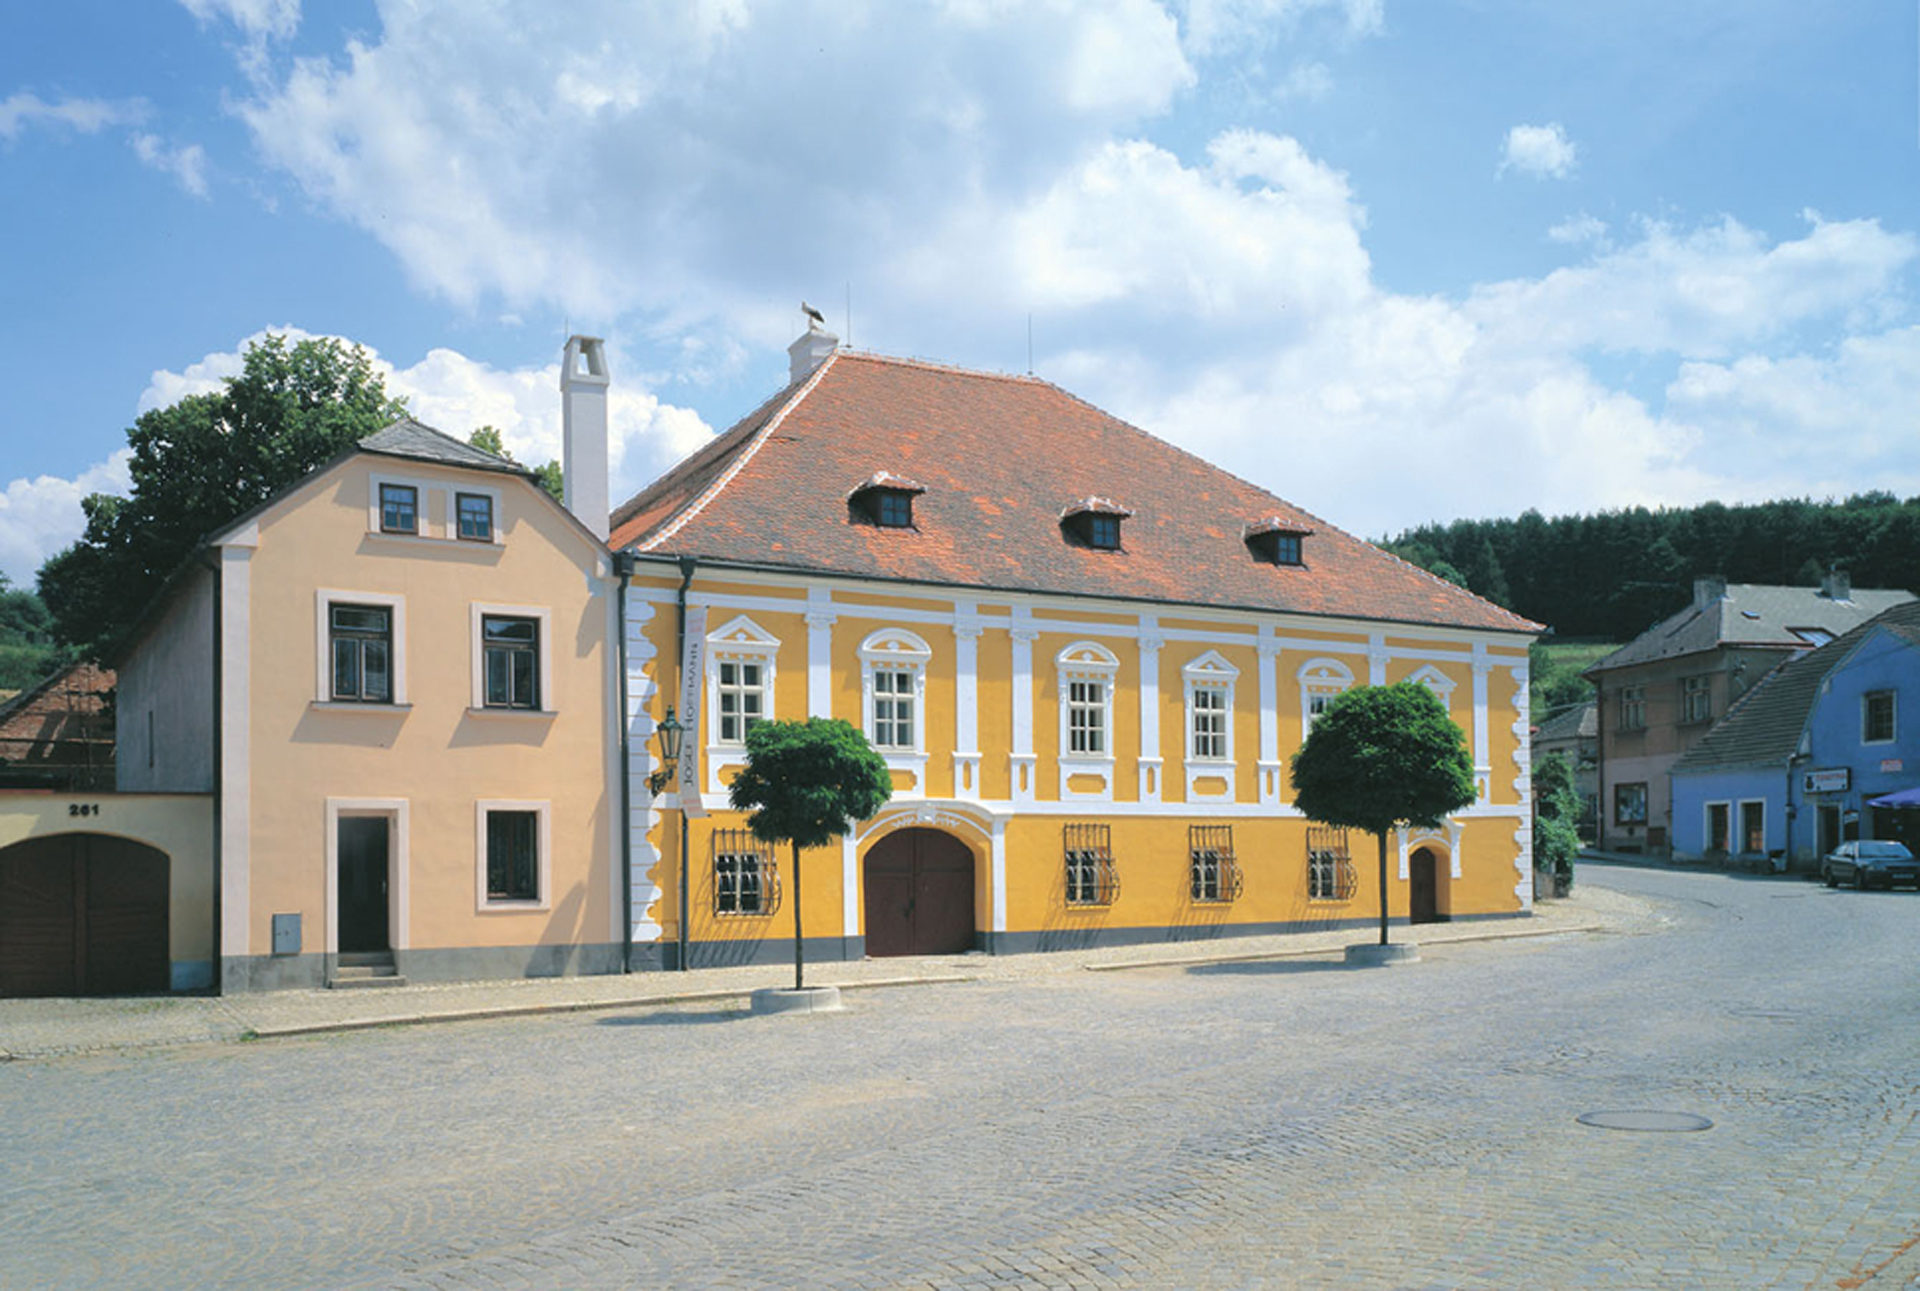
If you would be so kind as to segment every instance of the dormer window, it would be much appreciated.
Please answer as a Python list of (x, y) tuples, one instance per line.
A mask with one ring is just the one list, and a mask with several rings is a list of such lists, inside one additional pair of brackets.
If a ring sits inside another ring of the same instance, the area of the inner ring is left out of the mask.
[(885, 528), (914, 528), (913, 501), (915, 496), (925, 492), (925, 487), (913, 481), (886, 471), (879, 471), (856, 486), (848, 495), (849, 520)]
[(1263, 563), (1284, 566), (1296, 567), (1304, 565), (1304, 539), (1313, 532), (1284, 517), (1276, 515), (1267, 517), (1248, 525), (1243, 534), (1244, 540), (1254, 557)]
[(1132, 511), (1109, 499), (1098, 497), (1088, 497), (1070, 504), (1063, 510), (1060, 521), (1064, 535), (1071, 543), (1099, 550), (1121, 550), (1121, 521), (1132, 515)]

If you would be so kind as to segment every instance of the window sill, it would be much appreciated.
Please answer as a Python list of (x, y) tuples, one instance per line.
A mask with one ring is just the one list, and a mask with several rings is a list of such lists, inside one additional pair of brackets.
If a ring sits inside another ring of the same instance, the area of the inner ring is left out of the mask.
[(408, 703), (359, 702), (330, 700), (324, 701), (310, 701), (309, 708), (316, 711), (335, 712), (351, 712), (377, 714), (404, 714), (411, 711), (413, 705)]
[(497, 718), (550, 719), (557, 716), (557, 710), (498, 707), (487, 706), (485, 707), (470, 707), (465, 711), (469, 717)]
[(381, 530), (369, 530), (366, 536), (373, 539), (386, 540), (404, 544), (424, 543), (444, 548), (457, 547), (479, 551), (498, 550), (504, 546), (504, 537), (498, 534), (490, 540), (484, 540), (429, 533)]
[(543, 912), (550, 909), (550, 902), (530, 900), (524, 901), (490, 900), (477, 905), (477, 913), (483, 914), (492, 913), (516, 913)]

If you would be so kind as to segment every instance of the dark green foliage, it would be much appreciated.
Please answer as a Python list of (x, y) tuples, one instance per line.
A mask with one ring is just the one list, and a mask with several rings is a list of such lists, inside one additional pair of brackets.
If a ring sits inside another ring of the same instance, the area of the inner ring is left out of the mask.
[(489, 424), (480, 427), (473, 431), (468, 440), (470, 446), (506, 460), (513, 460), (505, 450), (501, 432), (495, 427)]
[(96, 494), (84, 501), (88, 524), (83, 538), (42, 565), (37, 583), (61, 640), (94, 654), (110, 653), (119, 636), (200, 540), (406, 412), (403, 401), (390, 397), (365, 351), (329, 338), (290, 341), (273, 334), (248, 347), (242, 372), (218, 394), (198, 394), (141, 415), (128, 433), (132, 492), (126, 499)]
[(1296, 806), (1310, 818), (1330, 825), (1360, 829), (1375, 835), (1377, 841), (1380, 945), (1388, 942), (1387, 833), (1400, 824), (1437, 827), (1443, 817), (1475, 802), (1476, 790), (1465, 734), (1448, 716), (1444, 706), (1430, 691), (1416, 683), (1402, 682), (1386, 687), (1359, 687), (1341, 694), (1316, 718), (1306, 741), (1290, 760)]
[(755, 836), (770, 842), (788, 841), (807, 848), (821, 847), (847, 832), (857, 822), (875, 814), (892, 796), (892, 780), (884, 759), (874, 752), (861, 732), (844, 720), (813, 718), (803, 721), (756, 722), (747, 733), (747, 762), (730, 787), (730, 803), (737, 810), (752, 812), (747, 822)]
[(51, 615), (39, 597), (30, 591), (14, 588), (4, 574), (0, 574), (0, 690), (25, 690), (71, 662), (71, 653), (54, 640)]
[(1533, 863), (1537, 869), (1550, 872), (1563, 881), (1561, 887), (1570, 888), (1575, 858), (1580, 848), (1577, 826), (1582, 804), (1574, 785), (1574, 771), (1563, 755), (1553, 753), (1535, 762), (1532, 773), (1535, 804), (1533, 827)]
[(803, 988), (803, 953), (800, 864), (802, 848), (823, 847), (881, 809), (893, 794), (890, 769), (858, 729), (841, 719), (810, 718), (803, 722), (783, 721), (755, 723), (746, 733), (747, 763), (729, 788), (732, 808), (750, 813), (747, 824), (756, 837), (769, 842), (789, 841), (792, 853), (791, 894), (794, 914), (795, 990)]
[(1548, 519), (1531, 510), (1514, 519), (1466, 520), (1409, 530), (1382, 545), (1436, 574), (1443, 563), (1466, 573), (1468, 586), (1493, 600), (1505, 585), (1504, 605), (1567, 636), (1625, 641), (1688, 604), (1693, 578), (1721, 574), (1733, 582), (1807, 586), (1836, 564), (1850, 573), (1855, 587), (1915, 589), (1920, 577), (1920, 498), (1901, 500), (1886, 492), (1870, 492), (1831, 503), (1803, 499), (1731, 506), (1715, 502), (1691, 508), (1652, 510), (1642, 508)]
[(1531, 720), (1537, 724), (1556, 714), (1594, 699), (1594, 687), (1580, 673), (1607, 649), (1567, 651), (1536, 642), (1529, 646)]
[(1416, 683), (1404, 682), (1389, 686), (1354, 688), (1337, 697), (1315, 720), (1307, 740), (1292, 757), (1291, 772), (1296, 804), (1311, 819), (1378, 834), (1402, 824), (1437, 827), (1445, 816), (1475, 801), (1473, 766), (1463, 733), (1434, 694)]
[(551, 459), (548, 463), (534, 469), (535, 480), (554, 500), (564, 504), (564, 485), (561, 463)]
[[(556, 501), (565, 505), (562, 470), (559, 461), (551, 460), (545, 465), (531, 469), (535, 482)], [(483, 425), (470, 435), (468, 443), (472, 446), (500, 457), (508, 461), (517, 461), (505, 449), (501, 433), (497, 428), (490, 425)]]

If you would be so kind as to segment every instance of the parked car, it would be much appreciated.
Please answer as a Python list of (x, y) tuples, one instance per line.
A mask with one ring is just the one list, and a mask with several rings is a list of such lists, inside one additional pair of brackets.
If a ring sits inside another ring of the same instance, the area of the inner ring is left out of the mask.
[(1902, 883), (1911, 884), (1920, 890), (1920, 863), (1903, 843), (1889, 840), (1862, 840), (1843, 843), (1822, 860), (1821, 875), (1827, 886), (1832, 887), (1848, 881), (1856, 888), (1875, 886), (1891, 887)]

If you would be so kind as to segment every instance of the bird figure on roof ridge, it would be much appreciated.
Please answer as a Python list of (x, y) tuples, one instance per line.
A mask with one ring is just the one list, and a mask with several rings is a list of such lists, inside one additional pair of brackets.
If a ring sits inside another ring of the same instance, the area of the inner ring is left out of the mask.
[(808, 319), (811, 326), (825, 327), (825, 319), (822, 313), (803, 300), (801, 306), (803, 313)]

